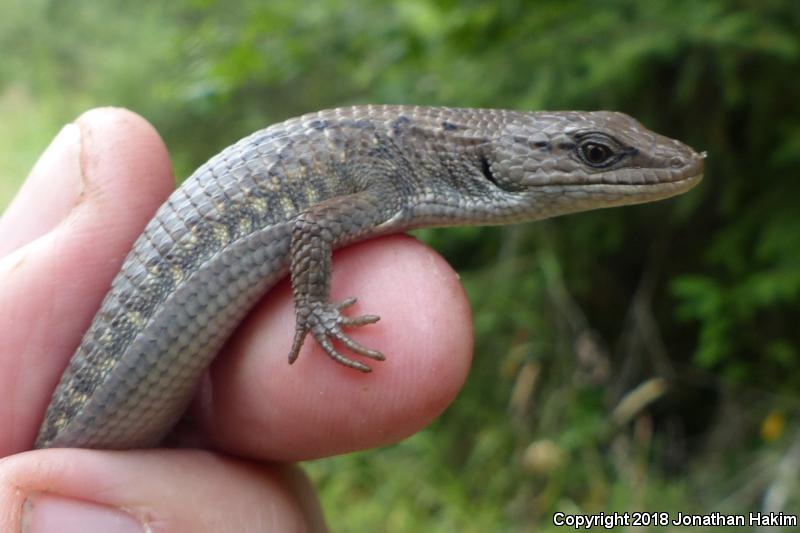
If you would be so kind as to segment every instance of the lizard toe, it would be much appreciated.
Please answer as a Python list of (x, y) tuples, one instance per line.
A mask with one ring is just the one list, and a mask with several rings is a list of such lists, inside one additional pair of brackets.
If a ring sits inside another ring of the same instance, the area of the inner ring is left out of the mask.
[(346, 347), (354, 352), (369, 358), (380, 361), (385, 360), (385, 356), (380, 352), (376, 350), (370, 349), (350, 338), (349, 336), (339, 329), (329, 332), (330, 335), (346, 346)]
[(367, 365), (358, 361), (349, 358), (337, 351), (328, 337), (328, 332), (323, 333), (318, 335), (316, 331), (312, 333), (317, 341), (326, 353), (333, 359), (343, 365), (365, 373), (371, 372), (371, 368)]

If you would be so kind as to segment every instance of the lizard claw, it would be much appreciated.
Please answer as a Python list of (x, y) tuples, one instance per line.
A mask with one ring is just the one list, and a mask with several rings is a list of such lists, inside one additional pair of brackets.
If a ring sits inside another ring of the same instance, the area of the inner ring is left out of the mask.
[(289, 364), (295, 363), (306, 336), (310, 332), (326, 353), (334, 360), (344, 365), (362, 372), (371, 372), (371, 368), (363, 363), (346, 357), (335, 348), (331, 340), (335, 339), (352, 351), (360, 355), (379, 361), (385, 360), (384, 355), (379, 351), (370, 349), (353, 340), (343, 331), (342, 327), (356, 327), (374, 323), (380, 320), (379, 316), (370, 314), (353, 317), (343, 316), (340, 311), (356, 303), (357, 298), (351, 297), (335, 304), (325, 303), (311, 304), (311, 312), (297, 317), (297, 324), (293, 344), (289, 354)]

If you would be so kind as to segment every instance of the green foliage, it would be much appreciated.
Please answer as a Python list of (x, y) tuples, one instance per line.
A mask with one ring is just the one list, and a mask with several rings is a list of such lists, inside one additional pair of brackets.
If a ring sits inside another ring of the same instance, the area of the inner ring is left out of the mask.
[[(425, 432), (387, 449), (317, 462), (308, 467), (319, 484), (333, 530), (380, 530), (549, 531), (553, 511), (588, 512), (641, 509), (692, 512), (757, 510), (799, 424), (796, 414), (799, 375), (800, 199), (800, 6), (784, 1), (611, 0), (607, 2), (499, 0), (322, 1), (190, 0), (162, 3), (7, 1), (0, 24), (0, 47), (16, 52), (0, 58), (0, 112), (3, 118), (2, 146), (15, 146), (0, 158), (0, 201), (5, 201), (51, 133), (86, 107), (109, 104), (129, 106), (149, 118), (165, 136), (181, 176), (227, 144), (250, 131), (289, 116), (329, 106), (373, 102), (505, 107), (526, 109), (609, 108), (629, 112), (654, 129), (708, 151), (705, 181), (698, 189), (674, 201), (587, 214), (525, 226), (419, 232), (459, 268), (475, 309), (476, 358), (470, 380), (455, 405)], [(639, 385), (653, 378), (664, 380), (666, 393), (640, 405), (631, 421), (617, 424), (611, 414)], [(800, 503), (795, 485), (785, 508)]]

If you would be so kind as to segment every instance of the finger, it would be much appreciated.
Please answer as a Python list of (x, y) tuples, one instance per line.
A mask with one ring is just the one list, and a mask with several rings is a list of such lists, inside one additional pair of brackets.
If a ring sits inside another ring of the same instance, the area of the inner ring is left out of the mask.
[(0, 531), (20, 531), (23, 521), (29, 531), (57, 530), (64, 532), (122, 531), (129, 532), (160, 531), (201, 533), (207, 531), (325, 531), (319, 505), (302, 473), (294, 467), (248, 463), (203, 452), (184, 450), (167, 450), (111, 452), (65, 449), (52, 449), (20, 454), (0, 460)]
[(78, 200), (83, 189), (80, 162), (81, 135), (79, 126), (74, 122), (63, 127), (36, 163), (19, 191), (0, 219), (0, 258), (49, 231), (66, 216)]
[(194, 411), (197, 423), (216, 446), (237, 454), (282, 460), (301, 460), (393, 443), (419, 430), (444, 410), (463, 384), (472, 358), (471, 312), (456, 274), (433, 250), (406, 236), (390, 236), (349, 247), (334, 253), (333, 301), (357, 295), (358, 303), (346, 311), (354, 316), (366, 311), (381, 315), (381, 322), (348, 331), (360, 344), (380, 351), (387, 357), (385, 362), (371, 363), (372, 373), (366, 375), (333, 362), (314, 340), (307, 339), (294, 366), (287, 365), (285, 356), (291, 344), (294, 320), (290, 289), (287, 282), (275, 289), (254, 310), (212, 366), (211, 379), (203, 388)]
[[(48, 400), (67, 361), (78, 344), (121, 262), (147, 221), (172, 188), (173, 180), (166, 150), (156, 131), (139, 116), (122, 109), (103, 108), (87, 112), (57, 137), (43, 158), (58, 160), (58, 164), (38, 164), (31, 175), (32, 185), (26, 183), (3, 219), (4, 229), (0, 238), (12, 251), (0, 260), (0, 322), (3, 334), (0, 338), (0, 421), (0, 456), (29, 448)], [(35, 192), (47, 187), (41, 183), (50, 184), (52, 196), (41, 209)], [(42, 212), (54, 206), (59, 216), (49, 216)]]

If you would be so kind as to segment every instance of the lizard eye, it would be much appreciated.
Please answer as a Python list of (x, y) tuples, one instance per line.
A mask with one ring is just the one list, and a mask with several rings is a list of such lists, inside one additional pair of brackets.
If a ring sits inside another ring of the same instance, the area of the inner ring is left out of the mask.
[(614, 150), (609, 146), (593, 140), (588, 140), (579, 146), (578, 150), (581, 157), (588, 165), (599, 168), (609, 166), (616, 159)]

